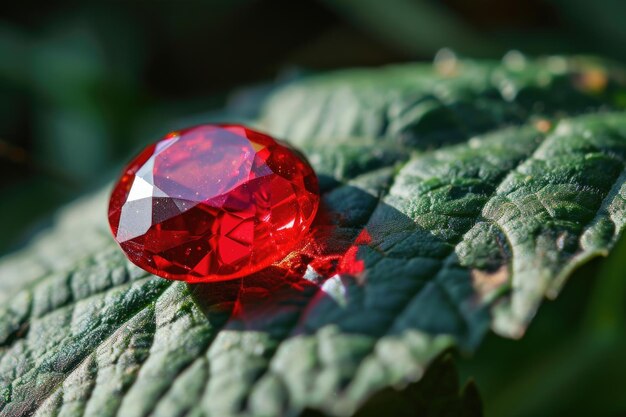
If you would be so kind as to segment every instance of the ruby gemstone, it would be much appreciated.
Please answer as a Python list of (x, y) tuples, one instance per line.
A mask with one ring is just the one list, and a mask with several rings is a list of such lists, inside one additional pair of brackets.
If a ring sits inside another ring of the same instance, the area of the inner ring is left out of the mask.
[(298, 153), (269, 136), (240, 125), (202, 125), (171, 133), (147, 148), (129, 164), (112, 192), (109, 207), (109, 222), (115, 239), (132, 262), (151, 273), (165, 278), (190, 282), (205, 282), (237, 278), (256, 272), (282, 259), (296, 248), (311, 224), (320, 202), (317, 179), (311, 167)]

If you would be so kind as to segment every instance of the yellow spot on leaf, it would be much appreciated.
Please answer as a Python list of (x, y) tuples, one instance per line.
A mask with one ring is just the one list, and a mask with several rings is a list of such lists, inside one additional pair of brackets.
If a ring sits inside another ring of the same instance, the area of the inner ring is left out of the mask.
[(507, 265), (503, 265), (495, 271), (486, 271), (475, 269), (471, 271), (472, 280), (473, 286), (475, 290), (481, 298), (488, 298), (496, 291), (508, 282), (509, 274)]
[(607, 86), (608, 82), (608, 78), (607, 74), (603, 69), (597, 68), (592, 68), (594, 69), (589, 69), (583, 72), (576, 78), (575, 83), (578, 88), (583, 91), (591, 93), (599, 93), (605, 90)]
[(549, 132), (552, 126), (551, 122), (545, 119), (540, 119), (536, 121), (534, 125), (537, 130), (543, 133), (545, 133)]
[(459, 71), (460, 63), (455, 53), (449, 49), (445, 48), (438, 51), (436, 55), (433, 63), (435, 70), (440, 76), (447, 77), (453, 77), (458, 75)]

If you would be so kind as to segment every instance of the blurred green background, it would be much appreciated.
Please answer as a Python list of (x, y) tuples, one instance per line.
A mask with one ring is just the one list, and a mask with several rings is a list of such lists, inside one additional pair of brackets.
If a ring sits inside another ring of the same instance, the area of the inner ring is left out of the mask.
[[(404, 61), (429, 60), (444, 46), (466, 56), (498, 58), (512, 48), (531, 55), (554, 53), (596, 54), (626, 62), (626, 2), (622, 0), (384, 0), (249, 0), (123, 1), (91, 2), (63, 0), (50, 3), (4, 2), (0, 14), (0, 255), (19, 247), (44, 226), (54, 208), (109, 181), (129, 154), (170, 129), (209, 119), (223, 107), (237, 108), (238, 114), (254, 116), (254, 106), (247, 105), (263, 94), (272, 84), (305, 73), (352, 66), (373, 66)], [(491, 336), (473, 359), (459, 358), (462, 377), (475, 376), (484, 399), (487, 415), (626, 415), (626, 345), (623, 341), (625, 247), (624, 243), (610, 262), (595, 262), (579, 271), (558, 301), (546, 305), (522, 342), (510, 341)]]

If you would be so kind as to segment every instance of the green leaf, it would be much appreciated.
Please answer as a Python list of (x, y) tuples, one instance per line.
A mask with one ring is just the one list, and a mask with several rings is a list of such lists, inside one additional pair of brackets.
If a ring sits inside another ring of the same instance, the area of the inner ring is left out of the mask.
[[(433, 361), (421, 379), (399, 390), (391, 387), (385, 389), (375, 394), (367, 400), (357, 412), (354, 417), (377, 417), (383, 415), (399, 417), (409, 416), (413, 417), (448, 416), (477, 417), (482, 416), (482, 404), (475, 383), (471, 381), (461, 388), (454, 363), (450, 354), (445, 354)], [(323, 416), (324, 414), (315, 410), (306, 410), (301, 416), (306, 417), (314, 417)]]
[[(626, 205), (626, 116), (621, 111), (625, 96), (619, 71), (599, 61), (554, 57), (534, 62), (510, 53), (503, 62), (477, 62), (447, 57), (434, 65), (418, 64), (371, 70), (352, 70), (300, 80), (280, 88), (265, 102), (257, 125), (292, 142), (306, 153), (319, 175), (323, 190), (323, 214), (316, 227), (333, 226), (326, 246), (340, 249), (364, 267), (364, 272), (325, 277), (310, 271), (297, 279), (272, 269), (239, 281), (191, 286), (155, 278), (129, 264), (109, 236), (105, 212), (106, 190), (61, 211), (54, 226), (25, 249), (0, 262), (0, 416), (40, 415), (47, 416), (295, 415), (310, 408), (332, 415), (350, 415), (382, 389), (401, 388), (420, 379), (431, 361), (452, 346), (474, 351), (490, 327), (500, 334), (520, 337), (545, 296), (555, 297), (572, 270), (592, 257), (607, 254), (624, 228)], [(418, 413), (430, 409), (418, 396), (414, 401)]]

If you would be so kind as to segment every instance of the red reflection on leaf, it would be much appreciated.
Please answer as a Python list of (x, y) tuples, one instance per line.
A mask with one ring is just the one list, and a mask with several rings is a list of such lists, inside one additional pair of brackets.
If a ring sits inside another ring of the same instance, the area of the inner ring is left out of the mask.
[(307, 266), (321, 276), (322, 281), (337, 274), (343, 274), (358, 275), (365, 270), (365, 263), (357, 258), (359, 246), (370, 244), (372, 238), (366, 229), (358, 230), (351, 228), (342, 228), (338, 226), (339, 221), (338, 216), (321, 209), (306, 240), (298, 252), (303, 255), (303, 260), (307, 262)]
[(365, 264), (364, 260), (358, 258), (358, 251), (360, 246), (366, 245), (370, 244), (372, 240), (371, 236), (367, 230), (363, 229), (352, 244), (345, 253), (342, 258), (337, 273), (340, 274), (358, 275), (365, 271)]

